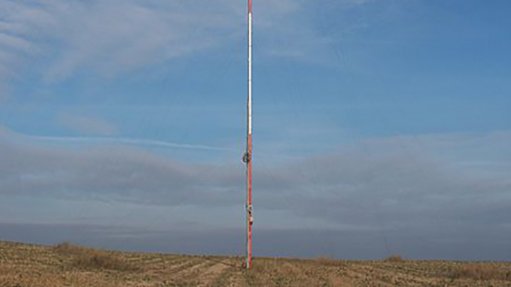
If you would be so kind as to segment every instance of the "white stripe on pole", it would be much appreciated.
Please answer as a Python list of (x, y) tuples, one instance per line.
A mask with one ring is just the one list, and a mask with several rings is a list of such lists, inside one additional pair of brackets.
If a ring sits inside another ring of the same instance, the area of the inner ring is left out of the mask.
[(252, 14), (250, 11), (248, 17), (249, 21), (249, 25), (248, 30), (249, 35), (248, 44), (248, 133), (252, 135)]

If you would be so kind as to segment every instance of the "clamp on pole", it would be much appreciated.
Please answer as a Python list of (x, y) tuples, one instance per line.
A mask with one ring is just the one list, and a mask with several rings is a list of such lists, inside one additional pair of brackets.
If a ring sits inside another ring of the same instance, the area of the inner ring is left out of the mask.
[(251, 154), (249, 152), (245, 152), (242, 158), (242, 161), (245, 163), (249, 163), (251, 160)]
[(253, 206), (251, 205), (247, 205), (246, 208), (247, 212), (249, 216), (249, 223), (252, 225), (254, 221), (253, 214)]

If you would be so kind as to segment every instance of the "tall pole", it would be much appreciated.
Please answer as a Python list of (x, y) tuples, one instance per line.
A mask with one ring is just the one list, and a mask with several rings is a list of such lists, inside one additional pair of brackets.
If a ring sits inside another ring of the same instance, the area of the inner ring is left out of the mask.
[(246, 182), (247, 186), (246, 209), (246, 248), (247, 246), (246, 255), (246, 268), (249, 269), (252, 267), (252, 229), (253, 219), (252, 196), (252, 0), (248, 0), (248, 87), (247, 110), (247, 141), (246, 152), (244, 157), (244, 161), (246, 164), (246, 175), (247, 179)]

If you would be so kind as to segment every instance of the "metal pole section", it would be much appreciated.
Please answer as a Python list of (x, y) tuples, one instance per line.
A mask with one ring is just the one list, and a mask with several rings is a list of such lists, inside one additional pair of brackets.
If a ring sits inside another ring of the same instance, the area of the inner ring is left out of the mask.
[(248, 88), (247, 111), (247, 142), (246, 153), (244, 157), (244, 160), (246, 164), (247, 189), (246, 208), (246, 226), (247, 230), (246, 239), (247, 250), (246, 259), (246, 268), (249, 269), (252, 267), (252, 229), (253, 219), (252, 196), (252, 0), (248, 0)]

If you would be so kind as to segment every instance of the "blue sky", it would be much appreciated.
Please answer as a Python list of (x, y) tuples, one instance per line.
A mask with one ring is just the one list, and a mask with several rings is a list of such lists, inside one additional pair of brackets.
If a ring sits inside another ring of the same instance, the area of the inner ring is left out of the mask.
[[(376, 258), (398, 253), (406, 257), (509, 260), (511, 220), (506, 212), (511, 206), (511, 141), (510, 28), (509, 1), (325, 0), (318, 1), (254, 0), (254, 84), (255, 252), (260, 255), (311, 256), (324, 255), (355, 258)], [(0, 2), (0, 150), (4, 157), (0, 166), (0, 239), (52, 243), (68, 239), (100, 246), (157, 251), (237, 254), (243, 251), (243, 166), (240, 159), (244, 149), (246, 84), (246, 2), (230, 0), (206, 1), (115, 1), (5, 1)], [(199, 243), (205, 229), (220, 242), (203, 245)], [(198, 243), (184, 246), (179, 238)], [(60, 232), (45, 234), (45, 226)], [(112, 234), (94, 233), (107, 228)]]

